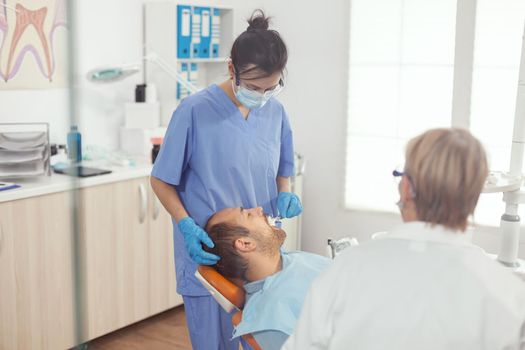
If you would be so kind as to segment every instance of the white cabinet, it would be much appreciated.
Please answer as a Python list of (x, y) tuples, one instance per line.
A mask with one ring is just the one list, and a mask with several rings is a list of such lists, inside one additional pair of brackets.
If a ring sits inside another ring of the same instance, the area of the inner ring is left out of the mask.
[(80, 256), (75, 257), (80, 264), (80, 281), (79, 289), (82, 331), (80, 336), (84, 342), (181, 304), (183, 300), (176, 292), (171, 218), (155, 198), (146, 177), (78, 189), (78, 228), (74, 231), (72, 216), (72, 192), (68, 191), (0, 203), (0, 349), (16, 350), (65, 349), (75, 346), (75, 312), (73, 234), (78, 233)]

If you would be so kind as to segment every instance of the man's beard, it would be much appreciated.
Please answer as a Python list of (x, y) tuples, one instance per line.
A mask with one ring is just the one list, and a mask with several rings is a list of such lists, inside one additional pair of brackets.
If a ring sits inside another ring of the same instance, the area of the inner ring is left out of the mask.
[(284, 242), (286, 236), (286, 232), (281, 229), (272, 229), (272, 235), (263, 235), (257, 232), (254, 236), (258, 244), (259, 249), (262, 254), (270, 256), (274, 256), (280, 252), (280, 248)]

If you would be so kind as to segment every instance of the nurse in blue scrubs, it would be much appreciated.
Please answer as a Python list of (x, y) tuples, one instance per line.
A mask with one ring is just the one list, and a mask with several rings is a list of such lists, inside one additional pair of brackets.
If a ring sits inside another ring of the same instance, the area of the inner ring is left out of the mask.
[(210, 217), (219, 210), (230, 207), (253, 207), (262, 206), (268, 215), (290, 218), (302, 213), (300, 198), (290, 192), (290, 178), (294, 173), (294, 157), (292, 132), (286, 112), (280, 102), (273, 98), (283, 89), (283, 74), (287, 61), (287, 49), (278, 32), (268, 29), (268, 20), (261, 11), (256, 11), (248, 22), (249, 26), (234, 42), (228, 64), (230, 78), (219, 85), (213, 85), (184, 99), (173, 114), (163, 144), (152, 171), (151, 184), (156, 194), (173, 219), (177, 286), (177, 291), (183, 296), (187, 321), (193, 349), (200, 350), (229, 349), (239, 350), (239, 341), (232, 341), (232, 330), (231, 315), (225, 313), (194, 276), (198, 264), (213, 265), (219, 260), (218, 256), (205, 252), (202, 248), (203, 244), (212, 247), (213, 243), (203, 228)]

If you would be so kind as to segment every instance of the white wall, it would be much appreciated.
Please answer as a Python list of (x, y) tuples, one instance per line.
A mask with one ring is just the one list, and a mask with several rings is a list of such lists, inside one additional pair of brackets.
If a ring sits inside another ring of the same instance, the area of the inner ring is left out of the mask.
[[(124, 82), (103, 86), (97, 86), (87, 82), (84, 78), (85, 73), (91, 68), (101, 65), (125, 62), (139, 58), (141, 53), (141, 1), (137, 0), (102, 1), (98, 0), (77, 1), (79, 13), (76, 19), (79, 31), (75, 50), (78, 55), (78, 62), (81, 102), (78, 116), (73, 116), (80, 121), (79, 125), (84, 144), (95, 144), (111, 148), (118, 147), (118, 128), (123, 118), (123, 101), (133, 99), (133, 87), (139, 80), (141, 76), (133, 77)], [(46, 90), (17, 90), (0, 92), (0, 122), (26, 122), (45, 121), (51, 124), (51, 142), (64, 143), (71, 119), (68, 102), (68, 89), (50, 89)]]
[[(237, 0), (223, 1), (215, 0), (210, 2), (236, 8), (235, 32), (239, 33), (246, 28), (245, 20), (255, 8), (260, 7), (273, 17), (273, 27), (280, 31), (289, 48), (287, 87), (280, 97), (289, 112), (294, 130), (296, 149), (306, 156), (308, 162), (304, 188), (303, 249), (321, 253), (327, 239), (350, 235), (366, 240), (373, 232), (385, 230), (400, 222), (399, 215), (350, 211), (344, 208), (344, 193), (348, 47), (348, 0), (331, 0), (328, 6), (320, 6), (320, 2), (293, 0)], [(112, 149), (118, 147), (118, 130), (123, 121), (123, 103), (133, 99), (135, 85), (141, 81), (140, 74), (122, 82), (101, 86), (85, 82), (83, 75), (92, 67), (138, 60), (141, 55), (142, 0), (79, 0), (78, 5), (78, 29), (77, 47), (79, 80), (81, 84), (80, 126), (85, 144), (95, 144)], [(0, 121), (50, 121), (52, 126), (52, 141), (64, 142), (69, 123), (67, 103), (67, 90), (0, 91)], [(483, 230), (475, 239), (489, 251), (497, 251), (497, 235), (494, 230)], [(382, 193), (371, 193), (372, 197)]]
[[(287, 86), (280, 98), (284, 103), (291, 117), (295, 138), (296, 149), (308, 159), (303, 199), (304, 207), (302, 240), (303, 249), (321, 253), (327, 238), (337, 238), (349, 235), (354, 236), (361, 240), (369, 239), (374, 232), (387, 230), (401, 222), (400, 216), (395, 214), (353, 211), (344, 208), (344, 197), (347, 102), (349, 10), (349, 0), (331, 0), (328, 6), (319, 6), (318, 2), (294, 0), (283, 1), (275, 0), (259, 1), (260, 6), (274, 17), (274, 26), (282, 35), (288, 45), (289, 55)], [(499, 237), (497, 228), (482, 228), (475, 229), (473, 241), (489, 252), (498, 252)], [(521, 244), (521, 257), (525, 257), (525, 245)], [(381, 196), (381, 193), (370, 193), (370, 196)], [(366, 169), (356, 169), (355, 171), (366, 171)]]
[(87, 1), (79, 0), (77, 4), (77, 27), (78, 35), (76, 48), (78, 79), (81, 87), (79, 93), (80, 129), (83, 135), (83, 143), (88, 144), (94, 144), (112, 149), (118, 148), (119, 142), (119, 128), (123, 123), (124, 113), (123, 108), (124, 102), (134, 100), (134, 86), (141, 82), (142, 74), (137, 74), (123, 81), (110, 84), (101, 85), (88, 82), (83, 76), (91, 69), (102, 66), (123, 64), (140, 60), (142, 53), (142, 0), (91, 0)]
[(348, 1), (343, 0), (331, 1), (329, 6), (319, 6), (319, 3), (294, 0), (284, 2), (276, 0), (260, 2), (268, 14), (274, 16), (274, 26), (282, 35), (288, 46), (289, 54), (288, 75), (286, 80), (287, 86), (280, 98), (289, 112), (293, 126), (297, 151), (305, 155), (307, 160), (303, 200), (304, 206), (302, 241), (304, 249), (321, 253), (328, 238), (336, 238), (347, 235), (357, 236), (360, 240), (367, 238), (371, 233), (384, 230), (399, 222), (398, 215), (356, 212), (347, 211), (344, 207), (344, 197), (346, 130), (347, 78), (348, 64)]
[[(142, 75), (138, 74), (123, 81), (106, 85), (93, 84), (85, 80), (85, 73), (96, 67), (140, 61), (142, 53), (142, 5), (145, 0), (77, 0), (77, 13), (76, 20), (78, 33), (75, 51), (77, 62), (79, 89), (79, 115), (74, 117), (78, 121), (84, 145), (92, 144), (112, 149), (119, 148), (119, 128), (123, 123), (124, 113), (123, 104), (134, 99), (134, 86), (142, 81)], [(0, 122), (26, 122), (45, 121), (51, 123), (51, 141), (64, 144), (70, 123), (67, 89), (54, 89), (52, 90), (24, 90), (0, 91)], [(233, 1), (209, 1), (234, 7), (238, 20), (235, 24), (237, 33), (245, 29), (244, 19), (249, 16), (254, 1), (237, 0)]]
[(4, 90), (0, 91), (0, 123), (11, 122), (50, 122), (51, 142), (65, 143), (66, 134), (69, 128), (68, 109), (68, 89), (53, 89), (51, 90)]

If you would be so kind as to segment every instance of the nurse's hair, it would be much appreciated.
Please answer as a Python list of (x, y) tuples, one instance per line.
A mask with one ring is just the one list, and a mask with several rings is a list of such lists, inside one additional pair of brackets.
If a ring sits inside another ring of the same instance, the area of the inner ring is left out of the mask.
[(237, 80), (242, 75), (249, 72), (257, 70), (261, 71), (263, 75), (254, 77), (251, 79), (266, 77), (278, 72), (283, 72), (286, 66), (288, 57), (287, 48), (279, 33), (275, 30), (269, 29), (269, 17), (266, 17), (263, 11), (259, 9), (254, 11), (251, 17), (248, 21), (249, 25), (246, 30), (237, 37), (232, 46), (230, 56), (235, 72)]
[(432, 129), (409, 141), (406, 150), (405, 172), (414, 188), (414, 201), (418, 220), (432, 224), (439, 224), (451, 229), (463, 231), (467, 228), (468, 217), (473, 214), (486, 179), (488, 175), (488, 166), (486, 154), (480, 142), (466, 130), (453, 128), (445, 128), (441, 129)]

